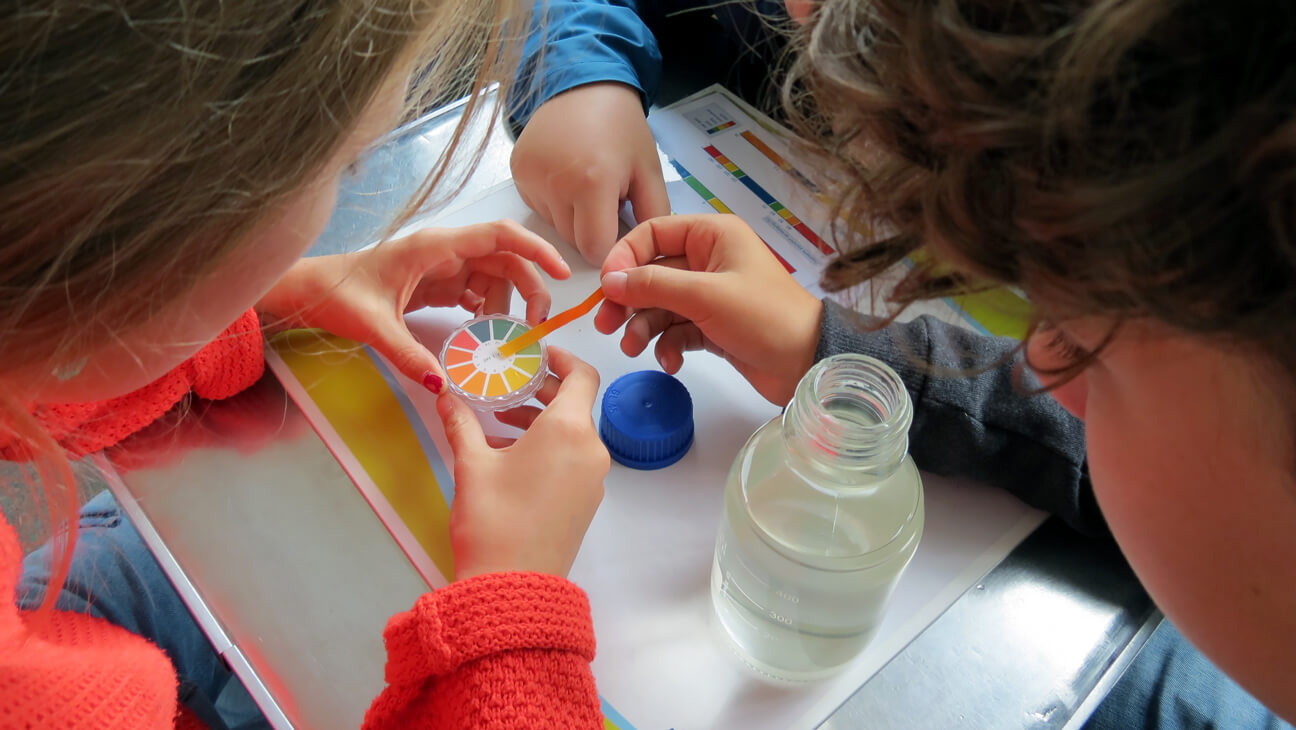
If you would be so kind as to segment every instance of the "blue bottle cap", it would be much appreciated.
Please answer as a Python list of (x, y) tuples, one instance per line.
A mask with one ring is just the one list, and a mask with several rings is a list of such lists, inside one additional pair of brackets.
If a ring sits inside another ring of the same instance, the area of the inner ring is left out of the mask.
[(620, 377), (607, 388), (602, 400), (599, 432), (613, 459), (632, 468), (648, 470), (666, 467), (678, 461), (692, 445), (694, 433), (692, 400), (687, 390), (679, 380), (661, 371), (637, 371)]

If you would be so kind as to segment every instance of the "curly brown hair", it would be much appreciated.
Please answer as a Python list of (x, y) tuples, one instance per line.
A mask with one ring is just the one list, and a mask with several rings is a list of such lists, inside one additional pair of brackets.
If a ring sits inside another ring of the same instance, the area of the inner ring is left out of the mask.
[(803, 139), (843, 167), (842, 214), (888, 233), (870, 242), (838, 240), (842, 253), (824, 274), (829, 289), (842, 289), (872, 277), (924, 246), (941, 262), (917, 265), (894, 293), (893, 304), (1006, 284), (1021, 287), (1049, 321), (1096, 314), (1121, 321), (1148, 316), (1183, 331), (1256, 346), (1296, 373), (1296, 368), (1296, 110), (1296, 3), (1194, 0), (824, 0), (800, 35), (783, 99)]

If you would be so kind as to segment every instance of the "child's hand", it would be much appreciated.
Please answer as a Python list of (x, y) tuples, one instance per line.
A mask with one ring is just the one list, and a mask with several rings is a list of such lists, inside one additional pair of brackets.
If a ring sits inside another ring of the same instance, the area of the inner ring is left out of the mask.
[(735, 216), (702, 215), (665, 217), (639, 225), (615, 246), (604, 264), (602, 286), (607, 301), (595, 318), (596, 329), (610, 335), (633, 313), (622, 337), (622, 350), (631, 357), (641, 352), (657, 337), (655, 354), (663, 369), (672, 374), (682, 366), (684, 351), (704, 348), (726, 358), (767, 400), (784, 406), (813, 361), (818, 340), (822, 304), (791, 277), (752, 230)]
[(620, 229), (618, 216), (622, 201), (629, 199), (639, 222), (671, 213), (655, 143), (643, 113), (638, 90), (618, 83), (607, 82), (584, 85), (562, 93), (542, 104), (519, 137), (510, 160), (516, 186), (527, 205), (552, 224), (566, 240), (573, 243), (588, 262), (598, 266), (615, 243)]
[(591, 415), (599, 384), (597, 371), (565, 350), (549, 347), (549, 361), (553, 373), (536, 396), (547, 408), (525, 406), (499, 415), (500, 420), (527, 430), (516, 442), (501, 448), (491, 448), (474, 413), (459, 399), (449, 394), (440, 398), (437, 408), (455, 456), (454, 471), (456, 487), (450, 526), (457, 580), (501, 571), (534, 571), (566, 577), (603, 495), (603, 485), (611, 460), (599, 437)]
[(527, 319), (535, 324), (547, 315), (552, 300), (532, 260), (554, 278), (568, 278), (570, 269), (550, 243), (512, 221), (502, 221), (455, 229), (428, 229), (359, 252), (299, 260), (258, 304), (258, 310), (295, 327), (318, 327), (340, 336), (372, 345), (408, 377), (439, 393), (446, 383), (444, 371), (431, 352), (411, 335), (402, 315), (427, 306), (461, 306), (472, 312), (507, 313), (514, 285), (527, 301)]

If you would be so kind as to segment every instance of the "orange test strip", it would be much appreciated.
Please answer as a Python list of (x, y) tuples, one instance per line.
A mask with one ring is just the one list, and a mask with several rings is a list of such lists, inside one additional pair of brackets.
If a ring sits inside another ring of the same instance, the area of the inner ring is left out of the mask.
[(499, 354), (504, 357), (511, 357), (527, 347), (536, 343), (555, 330), (583, 316), (588, 313), (603, 300), (604, 296), (601, 287), (577, 306), (562, 312), (499, 347)]

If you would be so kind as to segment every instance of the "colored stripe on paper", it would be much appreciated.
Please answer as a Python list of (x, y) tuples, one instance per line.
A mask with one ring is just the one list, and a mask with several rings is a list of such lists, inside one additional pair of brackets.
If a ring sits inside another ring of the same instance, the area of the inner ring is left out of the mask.
[(749, 130), (745, 130), (739, 135), (754, 147), (764, 156), (794, 178), (802, 185), (812, 192), (819, 195), (820, 189), (798, 169), (774, 150), (763, 140)]
[(965, 316), (984, 329), (986, 333), (999, 336), (1006, 336), (1021, 340), (1025, 338), (1031, 318), (1031, 304), (1009, 289), (1003, 287), (964, 295), (957, 295), (949, 297), (955, 307), (961, 310)]
[(428, 452), (414, 431), (401, 401), (363, 347), (349, 340), (311, 330), (288, 331), (272, 340), (277, 352), (398, 516), (444, 576), (454, 576), (454, 560), (449, 538), (450, 509), (430, 460), (440, 458), (434, 449)]
[(396, 373), (390, 369), (372, 348), (366, 346), (365, 351), (400, 404), (410, 426), (421, 446), (435, 477), (447, 505), (452, 505), (454, 498), (454, 479), (442, 459), (432, 436), (413, 402), (405, 391)]
[(707, 130), (707, 134), (710, 135), (720, 132), (735, 126), (736, 122), (731, 120), (711, 128)]
[(712, 145), (707, 145), (703, 149), (711, 156), (732, 176), (751, 191), (763, 203), (773, 210), (788, 224), (825, 255), (832, 255), (835, 251), (810, 228), (739, 167)]
[[(706, 202), (719, 212), (723, 214), (729, 214), (733, 212), (694, 176), (675, 160), (671, 160), (671, 163), (684, 181)], [(771, 246), (762, 239), (766, 246), (788, 273), (795, 273), (795, 268)]]
[[(804, 187), (814, 194), (819, 201), (831, 209), (835, 207), (836, 202), (820, 189), (817, 185), (757, 136), (749, 131), (745, 131), (740, 135), (766, 157), (777, 165), (784, 171), (792, 176)], [(859, 221), (846, 220), (845, 222), (851, 231), (865, 239), (871, 238), (872, 233), (868, 226)]]
[[(977, 293), (948, 297), (950, 305), (961, 312), (969, 323), (987, 334), (1024, 339), (1031, 317), (1032, 309), (1029, 303), (1010, 289), (998, 288)], [(815, 184), (757, 135), (749, 130), (743, 130), (739, 135), (764, 156), (827, 204), (832, 203)], [(715, 148), (710, 146), (706, 150), (733, 174), (738, 168), (721, 155), (711, 151)], [(866, 238), (870, 235), (866, 229), (856, 229), (856, 233)]]
[[(976, 328), (987, 334), (1012, 337), (1019, 340), (1024, 339), (1033, 317), (1033, 307), (1028, 301), (1008, 287), (998, 287), (969, 294), (954, 295), (946, 298), (952, 307), (960, 312), (965, 319)], [(930, 257), (925, 251), (919, 250), (908, 255), (909, 263), (916, 265), (930, 262)]]
[(686, 184), (692, 189), (707, 203), (720, 213), (725, 214), (732, 214), (733, 211), (678, 162), (672, 159), (671, 163)]
[(612, 706), (606, 699), (600, 696), (601, 704), (601, 711), (604, 717), (604, 730), (635, 730), (634, 726), (618, 712)]

